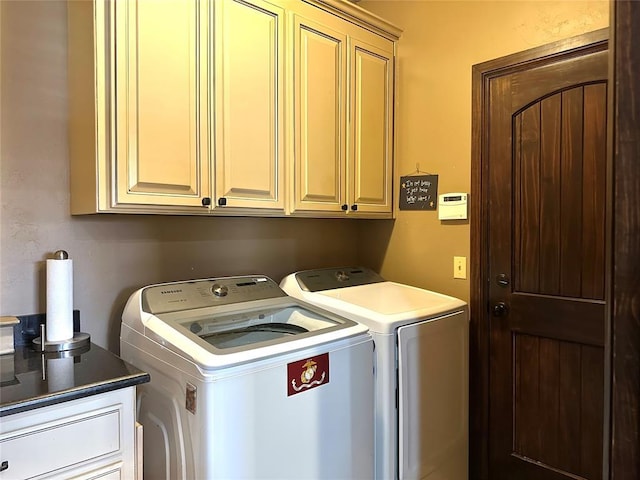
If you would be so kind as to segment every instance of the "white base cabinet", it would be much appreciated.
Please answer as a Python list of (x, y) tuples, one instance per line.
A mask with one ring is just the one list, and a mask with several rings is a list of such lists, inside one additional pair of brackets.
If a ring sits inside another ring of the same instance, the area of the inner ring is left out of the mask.
[(141, 464), (137, 466), (136, 445), (136, 436), (142, 434), (135, 421), (135, 386), (5, 416), (0, 420), (0, 459), (3, 469), (0, 473), (0, 479), (114, 479), (129, 480), (141, 475)]

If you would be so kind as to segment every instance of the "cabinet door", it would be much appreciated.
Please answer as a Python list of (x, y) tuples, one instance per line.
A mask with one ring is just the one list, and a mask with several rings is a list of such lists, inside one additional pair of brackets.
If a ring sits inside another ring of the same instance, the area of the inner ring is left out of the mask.
[(340, 212), (346, 203), (346, 111), (347, 93), (346, 70), (347, 64), (346, 35), (326, 26), (295, 15), (293, 36), (294, 114), (294, 194), (293, 211)]
[(116, 175), (111, 188), (117, 205), (201, 206), (202, 198), (209, 195), (208, 102), (206, 77), (207, 69), (207, 3), (196, 0), (165, 0), (158, 2), (132, 0), (124, 2), (115, 1), (110, 3), (112, 23), (110, 46), (112, 58), (111, 86), (112, 134), (111, 149), (115, 164), (111, 169), (111, 175)]
[(394, 46), (392, 42), (376, 36), (371, 39), (372, 43), (362, 41), (357, 38), (350, 38), (350, 62), (351, 82), (348, 186), (350, 190), (350, 211), (354, 212), (353, 205), (358, 206), (354, 213), (392, 213), (393, 104), (394, 54)]
[(282, 9), (261, 0), (227, 0), (215, 2), (216, 14), (215, 40), (216, 48), (216, 117), (215, 206), (277, 209), (284, 210), (284, 129), (284, 13)]

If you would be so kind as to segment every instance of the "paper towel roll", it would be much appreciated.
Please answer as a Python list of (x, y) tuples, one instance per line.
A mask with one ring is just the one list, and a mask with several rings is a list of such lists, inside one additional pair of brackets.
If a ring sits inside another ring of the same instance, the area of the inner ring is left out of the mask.
[(71, 259), (49, 259), (46, 261), (47, 275), (47, 283), (46, 287), (47, 299), (46, 332), (46, 340), (49, 342), (56, 342), (66, 340), (73, 337), (73, 264)]

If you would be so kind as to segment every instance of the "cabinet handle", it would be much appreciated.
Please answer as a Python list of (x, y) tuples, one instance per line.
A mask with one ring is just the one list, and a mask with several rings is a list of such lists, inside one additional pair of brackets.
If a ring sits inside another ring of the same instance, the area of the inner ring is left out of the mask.
[(209, 206), (211, 203), (211, 198), (209, 197), (206, 197), (202, 198), (202, 205), (205, 207)]
[(353, 204), (351, 207), (352, 212), (353, 211), (357, 211), (358, 207), (357, 204)]
[(341, 207), (341, 208), (343, 211), (347, 211), (348, 210), (348, 206), (347, 204), (343, 204)]
[(0, 472), (3, 471), (8, 470), (9, 466), (9, 462), (7, 461), (2, 461), (0, 465)]
[(225, 206), (227, 203), (227, 199), (223, 197), (222, 197), (218, 199), (218, 205), (221, 206)]

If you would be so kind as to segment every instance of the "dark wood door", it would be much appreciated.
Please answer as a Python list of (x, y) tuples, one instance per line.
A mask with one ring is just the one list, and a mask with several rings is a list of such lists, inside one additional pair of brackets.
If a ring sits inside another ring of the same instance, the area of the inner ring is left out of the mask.
[(602, 452), (604, 397), (605, 254), (607, 51), (594, 51), (558, 56), (555, 60), (492, 78), (489, 85), (488, 136), (488, 243), (489, 357), (489, 478), (510, 480), (583, 478), (602, 479)]

